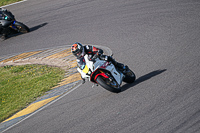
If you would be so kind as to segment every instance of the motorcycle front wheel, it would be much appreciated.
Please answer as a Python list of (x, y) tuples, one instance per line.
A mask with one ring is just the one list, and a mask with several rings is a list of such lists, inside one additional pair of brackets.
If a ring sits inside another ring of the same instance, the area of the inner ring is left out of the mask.
[(124, 82), (129, 83), (133, 83), (135, 81), (136, 77), (135, 73), (131, 70), (129, 68), (125, 74), (124, 73), (125, 77), (123, 80)]
[(22, 33), (26, 33), (30, 32), (30, 29), (24, 24), (20, 22), (15, 22), (15, 24), (14, 24), (16, 28), (17, 31)]
[(107, 90), (114, 93), (118, 93), (121, 92), (121, 89), (117, 82), (113, 79), (113, 80), (107, 78), (101, 77), (103, 76), (98, 76), (96, 80), (98, 84)]

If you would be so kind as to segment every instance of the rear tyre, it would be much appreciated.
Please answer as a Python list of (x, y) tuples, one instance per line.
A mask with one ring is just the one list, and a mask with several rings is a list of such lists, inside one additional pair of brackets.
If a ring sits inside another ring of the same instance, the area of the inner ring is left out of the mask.
[(18, 32), (25, 33), (31, 32), (30, 31), (30, 29), (24, 24), (20, 22), (15, 22), (15, 27), (17, 28)]
[(110, 79), (102, 77), (103, 76), (98, 76), (96, 80), (99, 85), (100, 85), (107, 90), (114, 93), (118, 93), (121, 92), (121, 89), (117, 82), (113, 79), (111, 82)]
[(123, 80), (124, 82), (129, 83), (133, 83), (134, 82), (136, 78), (135, 73), (131, 70), (129, 68), (125, 74), (124, 73), (125, 77)]

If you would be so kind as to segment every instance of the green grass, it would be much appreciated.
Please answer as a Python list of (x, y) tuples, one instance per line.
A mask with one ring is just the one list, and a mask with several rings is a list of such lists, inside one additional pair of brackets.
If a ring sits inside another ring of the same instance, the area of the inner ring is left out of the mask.
[(64, 74), (65, 74), (64, 70), (61, 69), (56, 67), (50, 67), (42, 65), (25, 65), (23, 66), (8, 66), (0, 67), (0, 122), (1, 122), (18, 111), (24, 108), (39, 97), (45, 94), (45, 92), (49, 90), (64, 78)]
[(2, 6), (13, 3), (20, 1), (23, 1), (21, 0), (0, 0), (0, 6)]

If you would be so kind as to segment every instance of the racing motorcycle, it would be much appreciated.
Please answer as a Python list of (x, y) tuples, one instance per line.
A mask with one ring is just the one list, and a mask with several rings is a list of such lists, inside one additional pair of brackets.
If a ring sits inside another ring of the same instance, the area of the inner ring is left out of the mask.
[(132, 83), (135, 81), (136, 77), (133, 71), (128, 68), (127, 69), (125, 73), (124, 73), (119, 70), (110, 62), (103, 60), (102, 60), (98, 57), (96, 57), (96, 59), (89, 60), (88, 57), (87, 53), (83, 58), (83, 60), (80, 67), (77, 68), (82, 77), (82, 78), (87, 79), (95, 84), (102, 86), (102, 87), (111, 92), (117, 93), (121, 92), (120, 84), (121, 86), (122, 82), (123, 81), (127, 83)]
[(4, 17), (4, 19), (2, 20), (0, 20), (0, 25), (2, 25), (2, 27), (5, 27), (9, 29), (5, 30), (9, 32), (6, 34), (10, 35), (8, 34), (22, 33), (26, 33), (30, 31), (29, 27), (28, 27), (24, 24), (20, 22), (16, 21), (15, 17), (10, 11), (6, 10), (5, 10), (1, 12)]

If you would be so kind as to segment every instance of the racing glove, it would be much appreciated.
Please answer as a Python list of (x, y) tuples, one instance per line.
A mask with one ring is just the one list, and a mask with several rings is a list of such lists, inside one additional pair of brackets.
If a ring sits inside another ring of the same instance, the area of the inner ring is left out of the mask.
[(99, 56), (96, 54), (89, 60), (95, 62), (95, 58), (96, 60)]
[(96, 59), (98, 56), (96, 53), (92, 58), (92, 59)]

